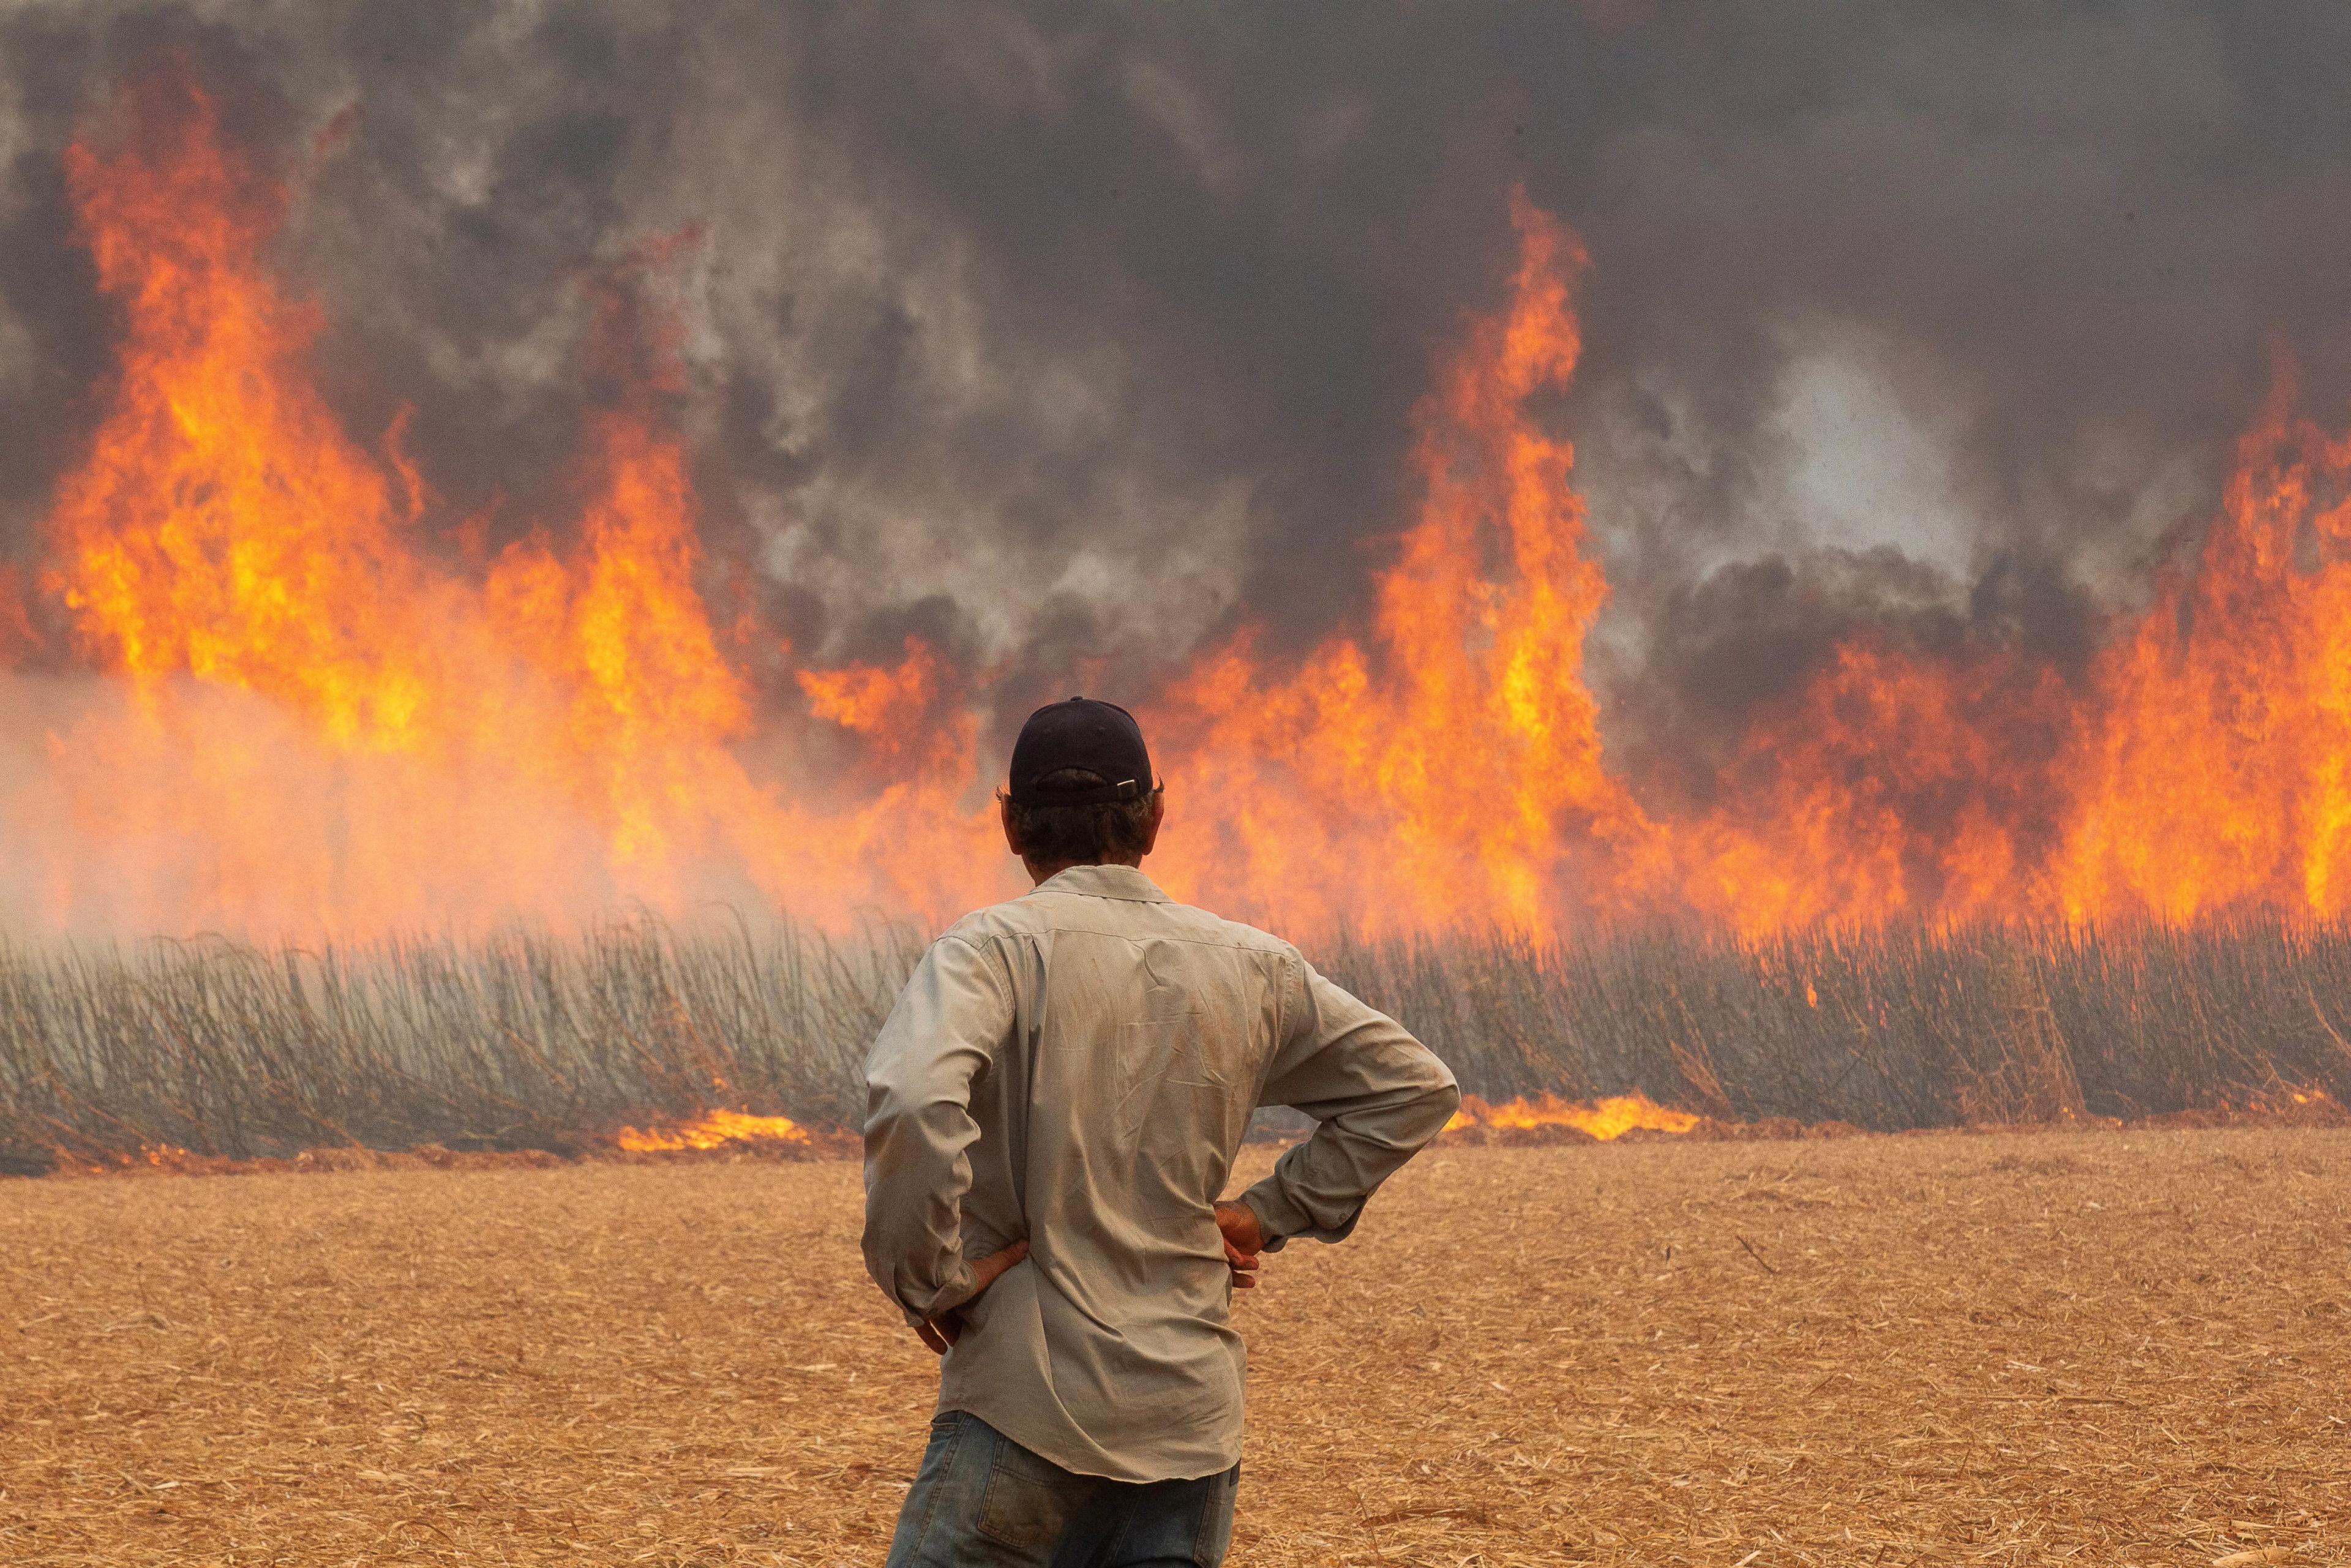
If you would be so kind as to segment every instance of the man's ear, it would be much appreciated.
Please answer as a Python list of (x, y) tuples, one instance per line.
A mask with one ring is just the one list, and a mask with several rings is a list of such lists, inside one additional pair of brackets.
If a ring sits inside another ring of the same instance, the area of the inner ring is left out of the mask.
[(998, 798), (999, 809), (999, 819), (1008, 849), (1017, 858), (1025, 858), (1015, 828), (1011, 803), (1008, 796), (999, 791)]
[(1165, 817), (1165, 800), (1164, 783), (1155, 793), (1145, 822), (1141, 855), (1148, 855), (1155, 848)]

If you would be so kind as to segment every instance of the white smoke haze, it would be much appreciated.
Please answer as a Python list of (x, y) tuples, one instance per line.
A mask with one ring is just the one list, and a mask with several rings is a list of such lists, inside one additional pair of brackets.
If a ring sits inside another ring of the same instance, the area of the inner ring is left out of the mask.
[[(0, 931), (89, 938), (161, 933), (300, 941), (359, 933), (477, 936), (488, 925), (517, 919), (567, 925), (585, 915), (630, 909), (647, 885), (615, 860), (610, 834), (544, 787), (478, 753), (453, 759), (333, 750), (268, 700), (205, 682), (172, 680), (157, 694), (162, 723), (141, 723), (124, 683), (93, 676), (0, 676)], [(662, 888), (665, 908), (771, 909), (777, 899), (746, 875), (742, 856), (680, 856)], [(219, 798), (267, 803), (256, 822), (233, 829), (191, 806)]]

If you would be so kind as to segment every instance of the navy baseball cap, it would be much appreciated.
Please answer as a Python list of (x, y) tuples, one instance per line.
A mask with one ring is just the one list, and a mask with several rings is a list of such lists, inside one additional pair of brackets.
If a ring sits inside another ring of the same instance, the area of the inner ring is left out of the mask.
[[(1086, 805), (1138, 800), (1154, 789), (1150, 759), (1140, 727), (1129, 711), (1114, 704), (1075, 696), (1038, 709), (1025, 721), (1011, 755), (1008, 798), (1022, 808)], [(1102, 779), (1102, 784), (1071, 789), (1040, 789), (1039, 781), (1052, 774), (1068, 769), (1084, 770)]]

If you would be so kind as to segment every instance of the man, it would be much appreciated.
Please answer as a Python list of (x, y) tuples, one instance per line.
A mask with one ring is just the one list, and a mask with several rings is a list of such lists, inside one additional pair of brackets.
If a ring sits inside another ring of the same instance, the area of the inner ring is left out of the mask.
[[(1319, 976), (1287, 942), (1168, 900), (1138, 868), (1160, 832), (1165, 804), (1138, 726), (1123, 707), (1074, 697), (1032, 714), (1018, 739), (1000, 810), (1007, 842), (1037, 884), (1030, 894), (966, 917), (931, 946), (869, 1054), (864, 1258), (873, 1277), (943, 1362), (937, 1418), (893, 1540), (889, 1568), (987, 1563), (1096, 1568), (1219, 1563), (1229, 1538), (1242, 1431), (1244, 1348), (1228, 1318), (1231, 1288), (1253, 1286), (1259, 1256), (1299, 1236), (1343, 1239), (1373, 1190), (1444, 1128), (1459, 1099), (1450, 1072), (1402, 1028)], [(1294, 1105), (1320, 1124), (1234, 1204), (1217, 1202), (1255, 1106)]]

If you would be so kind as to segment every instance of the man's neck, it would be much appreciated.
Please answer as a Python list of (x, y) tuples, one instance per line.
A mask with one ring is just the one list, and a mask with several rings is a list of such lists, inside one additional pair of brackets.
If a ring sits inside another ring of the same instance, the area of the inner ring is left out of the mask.
[(1023, 865), (1032, 878), (1032, 884), (1039, 885), (1065, 871), (1081, 866), (1100, 865), (1119, 865), (1139, 870), (1143, 859), (1139, 854), (1130, 857), (1114, 857), (1097, 860), (1043, 862), (1023, 858)]

